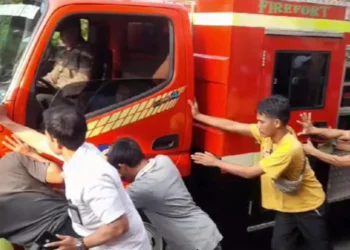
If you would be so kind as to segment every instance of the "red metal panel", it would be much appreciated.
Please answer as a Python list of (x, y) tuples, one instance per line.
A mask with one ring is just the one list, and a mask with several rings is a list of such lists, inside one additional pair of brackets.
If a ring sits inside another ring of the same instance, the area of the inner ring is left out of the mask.
[(261, 89), (260, 93), (262, 98), (269, 95), (271, 92), (273, 71), (275, 60), (275, 51), (280, 50), (309, 51), (327, 51), (331, 52), (326, 98), (324, 108), (313, 110), (300, 110), (292, 112), (290, 125), (296, 130), (300, 130), (300, 126), (296, 122), (301, 112), (312, 112), (313, 122), (322, 121), (326, 121), (330, 126), (335, 127), (337, 119), (340, 93), (341, 88), (345, 50), (345, 44), (343, 39), (319, 38), (293, 37), (281, 36), (277, 37), (271, 36), (267, 36), (264, 42), (264, 49), (266, 49), (267, 55), (266, 65), (263, 69), (261, 84)]
[[(233, 10), (234, 0), (197, 0), (196, 3), (196, 12), (232, 12)], [(244, 0), (246, 4), (248, 4), (246, 0)], [(250, 1), (252, 0), (248, 0)]]
[[(129, 136), (138, 140), (146, 155), (151, 156), (160, 153), (168, 154), (172, 156), (175, 162), (178, 162), (180, 170), (183, 174), (188, 175), (190, 171), (189, 158), (189, 150), (191, 142), (192, 132), (191, 134), (192, 120), (188, 114), (189, 108), (187, 102), (187, 98), (193, 98), (193, 69), (186, 69), (193, 66), (192, 49), (189, 38), (190, 34), (188, 18), (188, 14), (181, 8), (177, 7), (173, 9), (154, 7), (135, 6), (135, 4), (129, 5), (116, 4), (112, 5), (71, 5), (59, 8), (51, 15), (49, 20), (45, 25), (45, 29), (40, 31), (40, 36), (31, 57), (22, 80), (22, 85), (19, 92), (16, 97), (16, 102), (14, 107), (14, 121), (24, 124), (27, 101), (30, 93), (29, 90), (34, 81), (36, 71), (41, 59), (41, 55), (45, 50), (46, 46), (57, 23), (64, 17), (71, 14), (80, 13), (106, 13), (107, 9), (110, 13), (123, 14), (121, 13), (147, 14), (168, 16), (173, 22), (176, 36), (174, 36), (175, 42), (175, 71), (174, 76), (169, 85), (165, 88), (150, 96), (138, 101), (142, 102), (155, 96), (162, 95), (167, 92), (185, 86), (185, 91), (181, 94), (177, 103), (173, 108), (166, 111), (120, 128), (99, 135), (88, 140), (96, 145), (103, 144), (110, 144), (120, 137)], [(180, 140), (179, 145), (176, 149), (165, 151), (156, 151), (152, 150), (151, 145), (156, 138), (171, 134), (179, 134)], [(89, 122), (100, 119), (109, 115), (116, 111), (112, 111), (89, 119)], [(64, 3), (72, 3), (68, 1), (62, 1)], [(187, 159), (183, 156), (187, 154)], [(123, 106), (121, 109), (128, 108)]]

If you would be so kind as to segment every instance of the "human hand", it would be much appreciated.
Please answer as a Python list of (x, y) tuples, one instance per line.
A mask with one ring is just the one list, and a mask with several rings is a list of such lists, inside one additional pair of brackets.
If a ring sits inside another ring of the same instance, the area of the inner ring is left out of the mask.
[(31, 154), (35, 153), (34, 149), (25, 143), (24, 143), (14, 135), (10, 136), (12, 137), (6, 136), (5, 135), (5, 140), (2, 142), (4, 146), (13, 151), (19, 153), (23, 155), (28, 156)]
[(196, 101), (188, 100), (188, 104), (189, 104), (191, 108), (191, 112), (194, 119), (195, 118), (200, 114), (198, 107), (198, 105)]
[(202, 153), (201, 153), (198, 152), (193, 155), (191, 155), (192, 160), (197, 164), (203, 165), (209, 167), (216, 167), (217, 162), (220, 161), (219, 159), (212, 154), (208, 152)]
[(36, 87), (48, 88), (48, 85), (43, 82), (39, 80), (38, 80), (36, 85), (38, 86)]
[(309, 138), (305, 144), (303, 144), (303, 147), (305, 154), (310, 155), (312, 155), (315, 150), (317, 150), (312, 143), (310, 139)]
[(303, 135), (307, 135), (311, 134), (314, 128), (312, 121), (311, 114), (312, 113), (301, 113), (300, 116), (301, 120), (297, 120), (297, 124), (298, 122), (302, 127), (302, 131), (297, 134), (299, 136)]
[(46, 248), (52, 247), (56, 249), (57, 250), (76, 250), (77, 248), (77, 239), (74, 238), (69, 236), (56, 235), (56, 237), (60, 239), (62, 241), (53, 242), (49, 243), (43, 246)]

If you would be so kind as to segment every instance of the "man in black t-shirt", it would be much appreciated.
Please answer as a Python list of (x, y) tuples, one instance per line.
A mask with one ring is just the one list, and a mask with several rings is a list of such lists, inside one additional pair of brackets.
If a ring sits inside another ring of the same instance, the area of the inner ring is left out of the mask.
[(1, 178), (0, 187), (0, 238), (4, 238), (13, 244), (22, 246), (26, 249), (41, 249), (34, 242), (44, 231), (48, 231), (54, 234), (59, 234), (75, 236), (67, 210), (67, 202), (62, 194), (50, 188), (46, 183), (59, 184), (63, 182), (63, 177), (58, 177), (61, 170), (56, 164), (50, 162), (43, 158), (26, 145), (19, 141), (16, 137), (9, 138), (3, 143), (9, 148), (16, 152), (9, 153), (0, 159), (0, 174)]

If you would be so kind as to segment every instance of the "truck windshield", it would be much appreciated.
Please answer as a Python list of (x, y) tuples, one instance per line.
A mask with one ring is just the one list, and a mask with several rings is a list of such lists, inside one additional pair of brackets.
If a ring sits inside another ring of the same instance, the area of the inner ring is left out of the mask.
[(45, 8), (44, 0), (1, 0), (0, 3), (0, 101), (2, 101), (11, 82), (18, 65), (24, 52), (27, 47), (35, 29), (37, 26)]

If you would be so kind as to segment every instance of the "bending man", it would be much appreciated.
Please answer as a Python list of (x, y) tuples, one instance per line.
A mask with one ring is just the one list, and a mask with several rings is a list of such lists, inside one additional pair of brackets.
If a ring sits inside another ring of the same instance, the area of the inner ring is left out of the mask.
[(122, 138), (115, 143), (108, 152), (108, 161), (118, 169), (119, 173), (130, 181), (134, 181), (127, 188), (127, 192), (138, 209), (142, 209), (148, 218), (157, 229), (167, 243), (171, 250), (192, 250), (196, 249), (205, 250), (221, 250), (220, 242), (223, 238), (216, 226), (209, 216), (196, 205), (187, 189), (177, 168), (168, 156), (159, 155), (151, 159), (146, 159), (137, 142), (128, 138)]
[(52, 190), (46, 183), (57, 184), (63, 184), (63, 178), (61, 175), (61, 170), (57, 165), (46, 160), (25, 144), (14, 137), (3, 142), (7, 147), (15, 152), (9, 153), (0, 159), (0, 174), (1, 178), (0, 187), (0, 205), (1, 209), (0, 218), (1, 223), (0, 230), (0, 238), (4, 238), (13, 244), (19, 245), (31, 250), (40, 249), (34, 242), (45, 231), (73, 236), (77, 236), (72, 227), (72, 223), (68, 215), (68, 204), (63, 195)]

